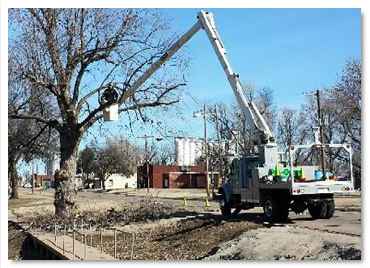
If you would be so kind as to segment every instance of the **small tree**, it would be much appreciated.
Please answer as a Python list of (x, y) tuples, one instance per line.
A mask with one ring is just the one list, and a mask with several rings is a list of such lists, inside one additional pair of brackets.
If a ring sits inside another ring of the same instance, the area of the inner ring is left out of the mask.
[[(243, 113), (239, 106), (235, 103), (230, 106), (220, 102), (217, 106), (219, 126), (222, 138), (226, 141), (227, 147), (234, 146), (238, 146), (238, 152), (244, 154), (252, 153), (256, 152), (255, 143), (254, 145), (255, 138), (250, 131), (250, 127), (246, 122), (244, 118)], [(276, 107), (273, 96), (273, 91), (267, 88), (263, 88), (257, 91), (253, 84), (245, 84), (243, 88), (246, 99), (255, 103), (260, 113), (267, 123), (273, 132), (277, 115)], [(209, 106), (209, 110), (207, 114), (211, 116), (207, 117), (211, 123), (216, 124), (216, 118), (213, 106)]]
[(10, 181), (11, 189), (12, 189), (10, 199), (18, 199), (19, 197), (18, 193), (19, 179), (17, 169), (17, 165), (22, 159), (26, 162), (30, 162), (33, 158), (41, 158), (45, 157), (47, 153), (45, 145), (47, 143), (50, 136), (40, 124), (26, 120), (9, 120), (8, 129), (8, 172)]
[(84, 174), (83, 179), (84, 184), (88, 183), (90, 178), (94, 171), (94, 163), (95, 155), (94, 151), (91, 147), (87, 146), (81, 151), (81, 152), (77, 161), (77, 170)]
[[(289, 108), (282, 108), (279, 117), (277, 121), (277, 140), (279, 145), (281, 149), (285, 154), (287, 160), (290, 146), (297, 144), (302, 144), (311, 139), (313, 139), (313, 135), (311, 126), (307, 124), (307, 119), (305, 113), (302, 111), (299, 112), (298, 110)], [(297, 159), (299, 159), (302, 152), (297, 152)]]
[[(33, 88), (23, 81), (18, 79), (14, 73), (14, 69), (10, 66), (9, 71), (8, 109), (8, 172), (10, 184), (12, 189), (10, 198), (19, 198), (18, 193), (18, 188), (19, 182), (17, 168), (17, 164), (22, 160), (28, 163), (35, 158), (47, 158), (50, 152), (55, 146), (55, 132), (47, 126), (36, 121), (33, 121), (21, 119), (17, 120), (12, 118), (11, 115), (18, 112), (28, 112), (32, 113), (39, 110), (45, 111), (50, 109), (51, 104), (44, 101), (48, 98), (38, 98), (39, 94), (38, 88)], [(29, 98), (25, 98), (23, 97), (29, 93)]]
[(93, 152), (93, 160), (89, 167), (91, 171), (99, 177), (103, 190), (105, 190), (105, 182), (109, 177), (112, 173), (117, 173), (125, 175), (131, 175), (133, 171), (133, 167), (140, 161), (141, 156), (140, 151), (127, 140), (122, 137), (116, 139), (112, 138), (107, 139), (105, 144), (92, 146), (92, 148), (88, 150)]

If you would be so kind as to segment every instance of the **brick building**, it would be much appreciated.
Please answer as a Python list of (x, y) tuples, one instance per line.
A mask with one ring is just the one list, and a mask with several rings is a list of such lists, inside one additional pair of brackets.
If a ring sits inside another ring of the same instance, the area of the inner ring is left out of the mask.
[[(137, 181), (138, 188), (147, 188), (147, 169), (149, 173), (150, 188), (206, 188), (205, 170), (203, 166), (170, 166), (154, 165), (150, 164), (147, 166), (145, 165), (138, 167), (137, 173), (138, 183)], [(217, 178), (218, 174), (214, 172), (214, 176)], [(209, 175), (211, 179), (211, 172)]]
[(47, 187), (54, 187), (54, 176), (52, 175), (43, 175), (35, 174), (35, 185), (36, 187), (40, 186)]

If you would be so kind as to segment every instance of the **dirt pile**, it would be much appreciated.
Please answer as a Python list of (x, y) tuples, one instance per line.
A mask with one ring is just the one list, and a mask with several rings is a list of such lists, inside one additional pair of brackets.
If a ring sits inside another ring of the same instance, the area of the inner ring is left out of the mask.
[(247, 232), (235, 239), (215, 247), (205, 258), (212, 260), (357, 260), (361, 259), (361, 238), (346, 235), (342, 235), (302, 228), (294, 228), (286, 226), (284, 227), (264, 228)]

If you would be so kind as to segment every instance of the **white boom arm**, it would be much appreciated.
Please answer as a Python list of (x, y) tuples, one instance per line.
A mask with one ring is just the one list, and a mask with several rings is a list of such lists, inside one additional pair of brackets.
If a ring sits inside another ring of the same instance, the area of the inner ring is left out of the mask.
[(213, 14), (202, 11), (198, 12), (198, 17), (202, 24), (222, 66), (235, 95), (238, 103), (243, 113), (244, 117), (258, 141), (259, 143), (263, 143), (265, 144), (270, 143), (274, 143), (274, 139), (273, 135), (264, 119), (253, 102), (248, 102), (243, 92), (241, 82), (240, 84), (239, 75), (233, 72), (226, 56), (226, 50), (220, 38), (216, 29)]
[(196, 33), (203, 27), (223, 68), (245, 118), (253, 133), (258, 144), (264, 144), (272, 146), (276, 146), (274, 137), (267, 124), (253, 102), (249, 102), (244, 95), (241, 84), (239, 79), (239, 75), (233, 72), (226, 56), (226, 50), (220, 38), (216, 29), (213, 14), (208, 12), (200, 11), (198, 14), (198, 21), (163, 55), (128, 89), (122, 97), (121, 101), (125, 100), (129, 97), (166, 61), (173, 55)]

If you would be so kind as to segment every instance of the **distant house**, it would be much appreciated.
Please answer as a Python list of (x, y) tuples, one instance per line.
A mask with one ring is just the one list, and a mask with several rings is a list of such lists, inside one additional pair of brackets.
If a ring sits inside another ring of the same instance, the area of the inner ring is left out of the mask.
[[(107, 176), (104, 182), (105, 189), (118, 189), (133, 188), (137, 188), (137, 169), (136, 167), (132, 167), (131, 171), (131, 175), (127, 175), (120, 173), (114, 173), (107, 175)], [(91, 189), (92, 188), (103, 188), (101, 184), (100, 178), (94, 177), (93, 181), (90, 182)]]
[(131, 175), (127, 175), (115, 173), (108, 176), (105, 181), (105, 189), (118, 189), (133, 188), (137, 188), (137, 174), (135, 171), (135, 173)]
[[(148, 179), (147, 178), (147, 169), (149, 173), (149, 180), (150, 188), (206, 188), (206, 176), (205, 171), (203, 166), (175, 166), (153, 165), (149, 164), (148, 167), (146, 165), (138, 167), (138, 180), (137, 184), (139, 188), (146, 188)], [(218, 179), (218, 172), (209, 173), (210, 181)]]

